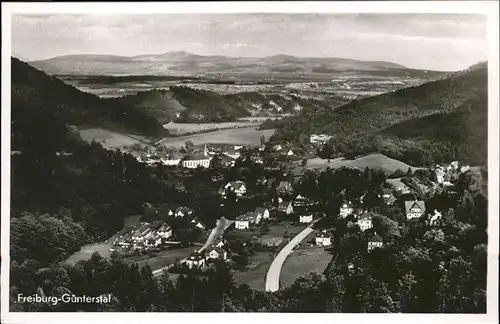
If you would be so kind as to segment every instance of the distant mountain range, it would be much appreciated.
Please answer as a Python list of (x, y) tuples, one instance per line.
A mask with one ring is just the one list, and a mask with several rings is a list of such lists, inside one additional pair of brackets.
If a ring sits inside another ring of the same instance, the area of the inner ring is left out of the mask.
[(334, 109), (314, 110), (306, 110), (299, 116), (290, 117), (274, 135), (271, 141), (284, 142), (306, 143), (307, 134), (329, 134), (333, 136), (331, 151), (326, 155), (349, 152), (355, 155), (373, 152), (379, 152), (414, 165), (430, 164), (443, 161), (460, 160), (466, 163), (485, 165), (487, 161), (488, 68), (486, 62), (472, 66), (466, 70), (455, 73), (446, 78), (355, 101)]
[(352, 59), (334, 58), (298, 57), (282, 54), (260, 58), (216, 56), (203, 56), (181, 51), (175, 51), (162, 54), (140, 55), (131, 57), (110, 55), (97, 55), (89, 54), (60, 56), (44, 60), (31, 61), (29, 64), (50, 74), (114, 75), (193, 75), (211, 73), (239, 74), (244, 73), (331, 73), (345, 71), (369, 71), (392, 70), (407, 70), (404, 66), (395, 63), (380, 61), (363, 61)]

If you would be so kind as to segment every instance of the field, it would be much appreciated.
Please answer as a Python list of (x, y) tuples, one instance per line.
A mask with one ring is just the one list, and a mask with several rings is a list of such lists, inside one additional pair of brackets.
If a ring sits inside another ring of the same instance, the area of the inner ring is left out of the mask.
[(234, 279), (237, 284), (246, 284), (252, 289), (261, 291), (265, 290), (265, 286), (266, 276), (268, 270), (274, 258), (272, 253), (268, 252), (256, 252), (253, 256), (249, 257), (249, 263), (246, 268), (246, 269), (240, 272), (233, 272)]
[(95, 141), (100, 143), (106, 148), (112, 149), (134, 144), (139, 143), (146, 139), (136, 135), (127, 135), (103, 129), (97, 128), (92, 128), (90, 129), (85, 129), (79, 130), (80, 135), (84, 141), (90, 142)]
[(260, 137), (264, 134), (266, 141), (273, 135), (275, 130), (258, 130), (257, 127), (248, 127), (244, 128), (216, 131), (209, 133), (197, 134), (171, 138), (165, 138), (160, 142), (164, 145), (180, 147), (184, 145), (186, 141), (191, 141), (194, 145), (213, 144), (235, 144), (256, 146), (260, 145)]
[(211, 123), (171, 123), (163, 125), (163, 127), (169, 130), (173, 134), (180, 134), (197, 132), (204, 131), (224, 129), (238, 128), (243, 127), (249, 127), (261, 124), (261, 121), (257, 120), (252, 121), (241, 121), (233, 122)]
[[(294, 283), (298, 278), (306, 275), (312, 272), (323, 273), (333, 256), (323, 247), (308, 247), (296, 250), (287, 258), (281, 270), (280, 277), (280, 287), (288, 287)], [(306, 238), (303, 242), (307, 242), (310, 238)]]
[(102, 257), (109, 257), (111, 253), (109, 250), (110, 248), (110, 244), (104, 242), (100, 243), (89, 244), (84, 246), (77, 252), (73, 254), (67, 259), (63, 262), (70, 264), (74, 264), (81, 260), (88, 260), (94, 252), (98, 252)]
[(124, 219), (124, 228), (130, 228), (138, 224), (140, 219), (143, 216), (141, 215), (132, 215), (130, 216), (126, 216)]
[(404, 172), (406, 172), (410, 166), (412, 170), (420, 169), (397, 160), (388, 157), (382, 154), (372, 154), (352, 160), (347, 160), (342, 158), (332, 159), (328, 164), (328, 160), (324, 160), (320, 158), (315, 158), (309, 159), (306, 168), (313, 169), (325, 169), (329, 167), (333, 169), (344, 167), (356, 168), (363, 170), (367, 167), (374, 169), (380, 169), (387, 173), (392, 173), (399, 169)]
[(139, 256), (124, 258), (125, 263), (136, 263), (139, 267), (143, 267), (147, 264), (151, 267), (152, 271), (165, 267), (187, 257), (199, 247), (195, 246), (185, 248), (168, 250), (156, 253), (156, 256), (152, 258), (146, 255), (144, 256)]

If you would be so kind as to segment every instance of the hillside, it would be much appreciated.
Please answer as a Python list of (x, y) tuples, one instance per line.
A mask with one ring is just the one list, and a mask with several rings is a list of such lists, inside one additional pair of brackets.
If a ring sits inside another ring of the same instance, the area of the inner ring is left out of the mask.
[(273, 137), (273, 141), (298, 142), (305, 140), (301, 134), (324, 133), (332, 135), (332, 154), (348, 151), (358, 154), (373, 152), (380, 152), (395, 158), (402, 158), (405, 162), (417, 165), (452, 159), (460, 159), (473, 163), (481, 164), (486, 162), (487, 108), (487, 64), (483, 63), (465, 71), (454, 74), (447, 78), (352, 102), (338, 108), (321, 111), (306, 111), (301, 116), (293, 117), (286, 121)]
[(210, 73), (267, 73), (280, 72), (303, 73), (329, 73), (343, 71), (377, 71), (406, 70), (404, 66), (390, 62), (372, 61), (363, 61), (351, 59), (335, 58), (297, 57), (287, 55), (277, 55), (259, 58), (216, 56), (204, 56), (183, 52), (168, 52), (161, 54), (141, 55), (130, 57), (107, 55), (71, 55), (55, 57), (50, 59), (29, 62), (34, 66), (50, 74), (89, 74), (94, 75), (98, 74), (117, 75), (142, 75), (146, 74), (157, 75), (186, 75)]
[(216, 122), (233, 121), (238, 118), (251, 116), (253, 114), (269, 114), (292, 113), (299, 109), (325, 109), (327, 104), (319, 100), (305, 99), (295, 95), (286, 96), (279, 94), (263, 94), (255, 92), (243, 92), (223, 95), (212, 91), (196, 89), (180, 86), (173, 86), (166, 90), (159, 90), (145, 91), (132, 95), (117, 98), (109, 99), (153, 117), (157, 119), (163, 124), (167, 123), (172, 120), (176, 120), (180, 122)]
[(140, 134), (155, 136), (165, 132), (156, 119), (146, 115), (135, 109), (120, 104), (113, 100), (101, 99), (94, 95), (82, 92), (58, 79), (48, 75), (15, 58), (11, 58), (11, 87), (12, 121), (16, 122), (16, 118), (22, 118), (27, 111), (33, 111), (42, 110), (51, 111), (65, 123), (69, 124), (89, 127), (94, 126), (123, 131), (127, 131)]

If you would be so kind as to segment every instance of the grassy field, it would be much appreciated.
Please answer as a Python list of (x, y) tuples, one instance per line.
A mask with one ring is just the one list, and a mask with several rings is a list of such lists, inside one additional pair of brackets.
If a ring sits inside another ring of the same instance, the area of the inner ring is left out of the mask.
[(77, 252), (73, 254), (67, 259), (63, 262), (70, 264), (74, 264), (81, 260), (88, 260), (94, 252), (98, 252), (102, 257), (109, 257), (111, 253), (109, 250), (110, 248), (110, 244), (102, 242), (103, 243), (97, 243), (85, 245)]
[(140, 219), (143, 216), (141, 215), (132, 215), (130, 216), (126, 216), (124, 219), (124, 226), (125, 228), (129, 228), (134, 226), (138, 224)]
[(216, 131), (209, 133), (197, 134), (171, 138), (165, 138), (162, 140), (162, 144), (172, 146), (177, 146), (179, 147), (184, 145), (186, 141), (191, 141), (195, 145), (200, 145), (213, 143), (214, 144), (236, 144), (256, 146), (260, 145), (260, 136), (264, 134), (266, 141), (273, 135), (275, 130), (258, 130), (257, 127), (247, 127), (245, 128), (233, 129)]
[(163, 127), (169, 130), (173, 134), (180, 134), (211, 130), (232, 129), (242, 127), (249, 127), (262, 124), (262, 121), (257, 120), (253, 121), (247, 120), (249, 121), (226, 122), (218, 123), (171, 123), (163, 125)]
[(246, 284), (252, 289), (256, 290), (265, 291), (265, 286), (266, 274), (273, 260), (273, 255), (269, 252), (257, 252), (249, 258), (249, 263), (247, 267), (242, 271), (233, 273), (234, 279), (237, 284)]
[(84, 141), (90, 142), (95, 141), (100, 143), (106, 148), (117, 148), (138, 143), (145, 140), (143, 137), (135, 135), (127, 135), (103, 129), (97, 128), (92, 128), (90, 129), (83, 129), (79, 130), (80, 135)]
[(200, 247), (194, 245), (194, 247), (190, 247), (178, 249), (168, 250), (157, 253), (155, 257), (151, 258), (147, 255), (143, 256), (139, 256), (124, 258), (125, 263), (136, 263), (139, 267), (143, 267), (147, 264), (151, 267), (152, 271), (159, 269), (174, 263), (186, 257)]
[(333, 169), (344, 167), (357, 168), (363, 170), (367, 167), (374, 169), (380, 169), (387, 173), (392, 173), (399, 169), (405, 172), (411, 167), (412, 171), (419, 169), (398, 160), (393, 159), (381, 154), (371, 154), (352, 160), (347, 160), (342, 158), (332, 159), (330, 161), (319, 158), (315, 158), (309, 159), (306, 168), (315, 169), (325, 169), (329, 167)]
[[(312, 272), (322, 273), (326, 268), (332, 258), (332, 255), (322, 247), (308, 247), (296, 250), (287, 258), (281, 270), (280, 277), (280, 287), (288, 287), (294, 283), (299, 277), (306, 275)], [(303, 242), (307, 242), (310, 238), (306, 238)]]

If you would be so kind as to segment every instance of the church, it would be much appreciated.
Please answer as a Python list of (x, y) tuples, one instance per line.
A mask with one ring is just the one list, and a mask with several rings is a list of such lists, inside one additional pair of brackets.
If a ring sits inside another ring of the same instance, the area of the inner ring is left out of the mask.
[(185, 168), (196, 168), (199, 166), (209, 168), (211, 159), (209, 155), (208, 156), (207, 146), (205, 145), (203, 154), (199, 154), (195, 153), (193, 154), (189, 154), (185, 156), (182, 162), (182, 166)]

